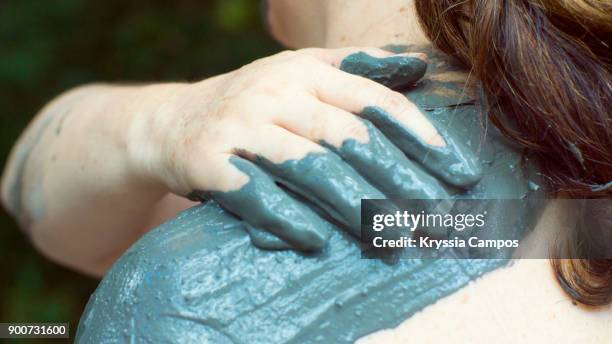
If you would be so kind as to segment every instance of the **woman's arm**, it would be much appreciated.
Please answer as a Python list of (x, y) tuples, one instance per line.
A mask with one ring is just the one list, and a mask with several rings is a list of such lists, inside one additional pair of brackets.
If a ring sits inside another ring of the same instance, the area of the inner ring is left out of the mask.
[[(141, 86), (93, 85), (79, 88), (59, 97), (43, 109), (18, 142), (5, 171), (2, 190), (3, 202), (30, 234), (35, 245), (52, 259), (91, 274), (100, 275), (148, 228), (180, 208), (169, 194), (211, 197), (258, 228), (270, 231), (286, 244), (311, 251), (324, 245), (327, 234), (312, 211), (288, 195), (261, 172), (275, 175), (299, 194), (318, 204), (354, 233), (359, 233), (359, 200), (363, 198), (381, 198), (386, 189), (407, 197), (439, 198), (447, 195), (438, 181), (408, 159), (375, 128), (354, 116), (369, 107), (379, 109), (379, 116), (387, 116), (386, 129), (411, 136), (398, 146), (414, 157), (441, 155), (448, 167), (440, 166), (435, 158), (421, 162), (425, 168), (455, 184), (475, 183), (481, 174), (474, 154), (457, 145), (451, 137), (442, 137), (414, 104), (402, 95), (374, 81), (337, 69), (349, 54), (351, 69), (383, 82), (415, 83), (426, 71), (421, 55), (390, 57), (391, 53), (376, 49), (347, 48), (334, 50), (312, 49), (283, 53), (259, 60), (236, 71), (192, 84), (161, 84)], [(353, 53), (358, 51), (367, 51), (377, 59)], [(391, 161), (396, 168), (387, 168)], [(382, 74), (371, 68), (381, 68)], [(329, 173), (322, 179), (319, 173)], [(362, 177), (361, 173), (376, 179)]]
[(139, 114), (154, 111), (167, 102), (183, 84), (161, 84), (149, 86), (124, 86), (94, 85), (78, 88), (60, 96), (42, 109), (16, 144), (5, 170), (2, 185), (2, 199), (7, 209), (19, 220), (20, 224), (30, 235), (34, 243), (43, 253), (60, 262), (90, 274), (101, 275), (112, 262), (134, 241), (142, 234), (152, 211), (152, 206), (169, 191), (159, 183), (137, 174), (131, 166), (127, 152), (130, 126)]

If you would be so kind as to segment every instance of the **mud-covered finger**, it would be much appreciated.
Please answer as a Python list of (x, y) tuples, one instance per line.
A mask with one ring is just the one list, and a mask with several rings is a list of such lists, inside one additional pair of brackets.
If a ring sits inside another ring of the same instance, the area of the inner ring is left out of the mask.
[(367, 78), (390, 88), (394, 88), (411, 85), (420, 80), (424, 75), (427, 69), (426, 54), (419, 54), (397, 55), (382, 57), (377, 57), (361, 51), (347, 56), (342, 61), (339, 67), (342, 71)]
[(249, 177), (248, 182), (239, 189), (232, 191), (195, 191), (191, 193), (190, 198), (213, 199), (226, 209), (256, 228), (265, 229), (297, 249), (308, 251), (321, 249), (326, 243), (329, 234), (325, 231), (327, 227), (319, 216), (312, 210), (305, 205), (295, 200), (281, 189), (271, 177), (251, 162), (239, 157), (232, 157), (229, 162), (236, 168)]

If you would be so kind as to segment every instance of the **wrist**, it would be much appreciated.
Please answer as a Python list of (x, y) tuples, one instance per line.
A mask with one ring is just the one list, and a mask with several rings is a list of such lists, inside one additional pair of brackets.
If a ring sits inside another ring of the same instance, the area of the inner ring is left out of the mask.
[(170, 173), (167, 162), (168, 150), (173, 147), (170, 138), (172, 129), (176, 126), (176, 121), (183, 102), (184, 94), (189, 85), (185, 83), (152, 84), (139, 88), (130, 100), (130, 113), (125, 132), (125, 145), (128, 164), (131, 174), (140, 180), (163, 187), (167, 193), (170, 189), (168, 177)]

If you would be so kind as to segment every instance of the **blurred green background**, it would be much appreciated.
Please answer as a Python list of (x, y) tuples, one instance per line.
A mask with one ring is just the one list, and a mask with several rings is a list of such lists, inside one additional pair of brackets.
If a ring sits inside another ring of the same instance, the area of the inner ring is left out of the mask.
[[(266, 33), (259, 14), (259, 0), (131, 0), (57, 0), (51, 1), (29, 0), (0, 0), (0, 121), (1, 155), (4, 163), (14, 142), (38, 109), (60, 92), (80, 84), (96, 81), (126, 82), (133, 81), (195, 80), (234, 69), (257, 58), (269, 55), (282, 49)], [(3, 210), (0, 216), (0, 322), (70, 322), (73, 337), (82, 310), (98, 282), (58, 266), (47, 260), (35, 251), (10, 217)], [(18, 343), (32, 343), (37, 342), (23, 339)]]

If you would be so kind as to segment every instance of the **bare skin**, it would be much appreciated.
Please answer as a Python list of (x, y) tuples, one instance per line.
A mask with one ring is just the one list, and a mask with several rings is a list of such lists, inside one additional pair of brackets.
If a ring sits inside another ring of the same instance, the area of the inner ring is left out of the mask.
[[(612, 341), (612, 306), (590, 309), (575, 305), (569, 296), (565, 294), (554, 277), (549, 261), (544, 259), (524, 259), (482, 277), (461, 290), (424, 309), (395, 328), (375, 333), (361, 339), (359, 343), (375, 344), (380, 343), (534, 343), (608, 343)], [(296, 2), (288, 0), (271, 0), (270, 25), (277, 38), (285, 44), (298, 47), (300, 43), (321, 39), (316, 44), (326, 47), (338, 47), (346, 45), (384, 46), (391, 44), (430, 44), (419, 26), (411, 0), (388, 0), (383, 7), (379, 2), (364, 0), (341, 0), (327, 1), (323, 7), (315, 1), (307, 3), (325, 9), (325, 16), (321, 16), (326, 29), (323, 38), (313, 37), (306, 24), (302, 31), (286, 28), (291, 22), (284, 22), (277, 18), (292, 18), (273, 11), (287, 10), (298, 11)], [(565, 217), (571, 216), (572, 210), (557, 201), (547, 207), (534, 231), (534, 235), (521, 245), (541, 246), (566, 221)], [(315, 9), (309, 8), (305, 12), (312, 13)]]
[[(55, 100), (39, 113), (17, 144), (3, 176), (2, 200), (29, 232), (35, 245), (52, 259), (90, 274), (101, 275), (127, 247), (149, 229), (193, 204), (179, 196), (196, 187), (210, 187), (219, 190), (237, 190), (245, 181), (243, 175), (228, 164), (226, 159), (237, 138), (275, 161), (300, 157), (306, 152), (318, 149), (312, 138), (324, 136), (332, 143), (348, 137), (362, 139), (359, 123), (352, 116), (367, 99), (388, 109), (432, 144), (443, 144), (431, 126), (413, 112), (411, 104), (395, 93), (376, 84), (343, 75), (333, 68), (350, 52), (364, 50), (377, 54), (385, 53), (370, 48), (328, 49), (342, 47), (379, 47), (391, 44), (423, 44), (428, 42), (418, 27), (411, 0), (387, 0), (384, 5), (370, 0), (317, 0), (307, 1), (271, 0), (269, 18), (272, 31), (277, 39), (293, 49), (315, 46), (323, 48), (273, 56), (231, 73), (193, 84), (161, 84), (138, 87), (95, 85), (71, 91)], [(559, 342), (611, 342), (612, 308), (608, 307), (594, 312), (573, 305), (555, 281), (546, 260), (523, 261), (483, 277), (461, 291), (442, 300), (409, 319), (397, 328), (370, 335), (365, 342), (384, 343), (412, 341), (421, 342), (469, 338), (476, 342), (486, 342), (495, 335), (508, 342), (560, 338)], [(279, 120), (291, 121), (300, 140), (282, 145), (283, 135), (269, 134), (270, 146), (250, 134), (254, 128), (272, 128)], [(333, 108), (324, 119), (329, 129), (315, 135), (309, 118), (299, 108), (325, 105)], [(248, 118), (227, 110), (251, 105), (257, 99), (259, 108), (276, 105), (292, 110), (291, 116), (271, 118), (269, 110), (250, 114)], [(180, 125), (172, 125), (173, 120), (195, 122), (195, 126), (206, 129), (208, 136), (200, 136)], [(265, 72), (287, 78), (268, 84), (254, 82)], [(218, 94), (240, 92), (252, 96), (228, 103)], [(312, 88), (329, 95), (324, 100), (306, 96), (296, 100), (295, 93), (307, 94)], [(343, 87), (322, 89), (322, 82), (311, 77), (326, 72), (325, 87), (339, 82)], [(278, 82), (291, 86), (291, 92), (279, 92)], [(190, 165), (193, 156), (201, 157), (199, 166)], [(15, 206), (15, 184), (22, 196)], [(347, 93), (330, 95), (351, 84)], [(555, 217), (554, 208), (541, 221)], [(20, 163), (24, 154), (27, 162)]]
[[(394, 328), (374, 333), (359, 340), (359, 344), (416, 343), (602, 343), (609, 343), (612, 339), (612, 305), (594, 309), (577, 305), (563, 292), (553, 274), (550, 263), (547, 259), (518, 259), (507, 267), (496, 270), (471, 283), (466, 287), (426, 308)], [(546, 209), (534, 231), (521, 243), (521, 247), (538, 246), (546, 252), (546, 244), (551, 242), (549, 237), (567, 224), (575, 214), (570, 204), (553, 201)]]

